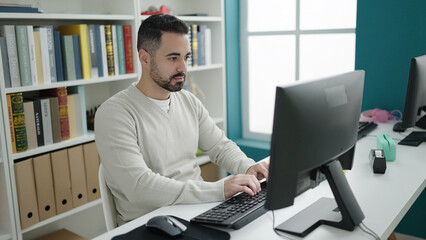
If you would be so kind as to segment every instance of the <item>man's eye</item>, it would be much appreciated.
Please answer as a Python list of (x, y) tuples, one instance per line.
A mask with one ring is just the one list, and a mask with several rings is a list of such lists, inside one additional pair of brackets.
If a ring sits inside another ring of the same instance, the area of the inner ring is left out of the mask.
[(170, 57), (169, 60), (174, 61), (178, 60), (177, 59), (177, 57)]

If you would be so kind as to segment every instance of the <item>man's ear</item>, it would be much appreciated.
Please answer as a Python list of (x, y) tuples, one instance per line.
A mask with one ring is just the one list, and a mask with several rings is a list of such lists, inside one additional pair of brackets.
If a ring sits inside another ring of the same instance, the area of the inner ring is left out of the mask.
[(138, 53), (140, 62), (141, 62), (142, 66), (146, 66), (149, 65), (151, 57), (149, 53), (145, 50), (144, 49), (140, 49)]

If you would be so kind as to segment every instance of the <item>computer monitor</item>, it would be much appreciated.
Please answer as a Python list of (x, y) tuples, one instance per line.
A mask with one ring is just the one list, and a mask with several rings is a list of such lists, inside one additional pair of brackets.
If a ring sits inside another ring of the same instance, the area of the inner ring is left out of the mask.
[(419, 119), (422, 108), (426, 112), (426, 55), (417, 57), (413, 58), (412, 57), (411, 61), (408, 81), (404, 109), (403, 113), (402, 122), (396, 123), (394, 126), (393, 130), (397, 132), (402, 132), (411, 127), (415, 126), (415, 125), (422, 129), (426, 129), (426, 115)]
[(293, 205), (295, 197), (306, 190), (316, 187), (322, 180), (327, 179), (335, 198), (322, 198), (290, 219), (275, 228), (279, 230), (300, 236), (305, 236), (321, 224), (325, 224), (348, 230), (352, 230), (363, 221), (364, 215), (356, 200), (344, 175), (343, 169), (352, 169), (354, 151), (357, 138), (357, 131), (361, 108), (365, 71), (360, 70), (312, 81), (302, 81), (288, 86), (276, 88), (276, 96), (270, 154), (270, 166), (265, 207), (270, 210), (279, 209)]

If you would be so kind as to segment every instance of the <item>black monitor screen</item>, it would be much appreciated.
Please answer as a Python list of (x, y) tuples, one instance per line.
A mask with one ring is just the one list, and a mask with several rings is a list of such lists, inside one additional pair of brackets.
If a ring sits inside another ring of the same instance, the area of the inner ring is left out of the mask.
[(425, 110), (426, 106), (426, 55), (417, 57), (413, 58), (412, 57), (411, 61), (408, 81), (406, 95), (405, 104), (403, 113), (402, 122), (395, 124), (394, 131), (401, 132), (405, 131), (405, 129), (412, 127), (417, 126), (421, 128), (426, 129), (426, 116), (421, 117), (420, 113), (422, 109)]
[[(357, 132), (362, 100), (364, 83), (364, 71), (360, 70), (312, 81), (304, 81), (283, 87), (277, 87), (270, 155), (270, 168), (265, 207), (272, 210), (286, 207), (292, 205), (296, 196), (306, 190), (317, 186), (322, 180), (327, 179), (333, 191), (336, 200), (332, 199), (318, 204), (317, 208), (326, 209), (325, 204), (332, 211), (339, 207), (338, 216), (332, 216), (341, 219), (335, 221), (326, 216), (308, 213), (313, 219), (306, 219), (302, 215), (301, 219), (294, 219), (277, 227), (280, 230), (303, 236), (313, 230), (310, 222), (317, 221), (352, 231), (361, 222), (364, 216), (349, 186), (343, 173), (343, 168), (351, 170), (355, 146), (357, 139)], [(293, 229), (292, 224), (300, 230)]]

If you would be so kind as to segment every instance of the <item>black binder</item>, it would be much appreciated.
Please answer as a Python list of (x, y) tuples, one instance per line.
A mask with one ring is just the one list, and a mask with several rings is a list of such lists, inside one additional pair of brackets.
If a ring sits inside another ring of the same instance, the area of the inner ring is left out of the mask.
[(179, 220), (183, 224), (187, 227), (187, 230), (180, 236), (176, 238), (170, 238), (160, 234), (152, 232), (146, 228), (146, 224), (132, 230), (124, 234), (113, 237), (112, 240), (139, 240), (143, 239), (156, 240), (166, 240), (170, 239), (185, 240), (192, 240), (196, 239), (205, 240), (229, 240), (230, 238), (229, 233), (204, 226), (194, 223), (189, 222), (183, 219), (173, 216), (175, 218)]

